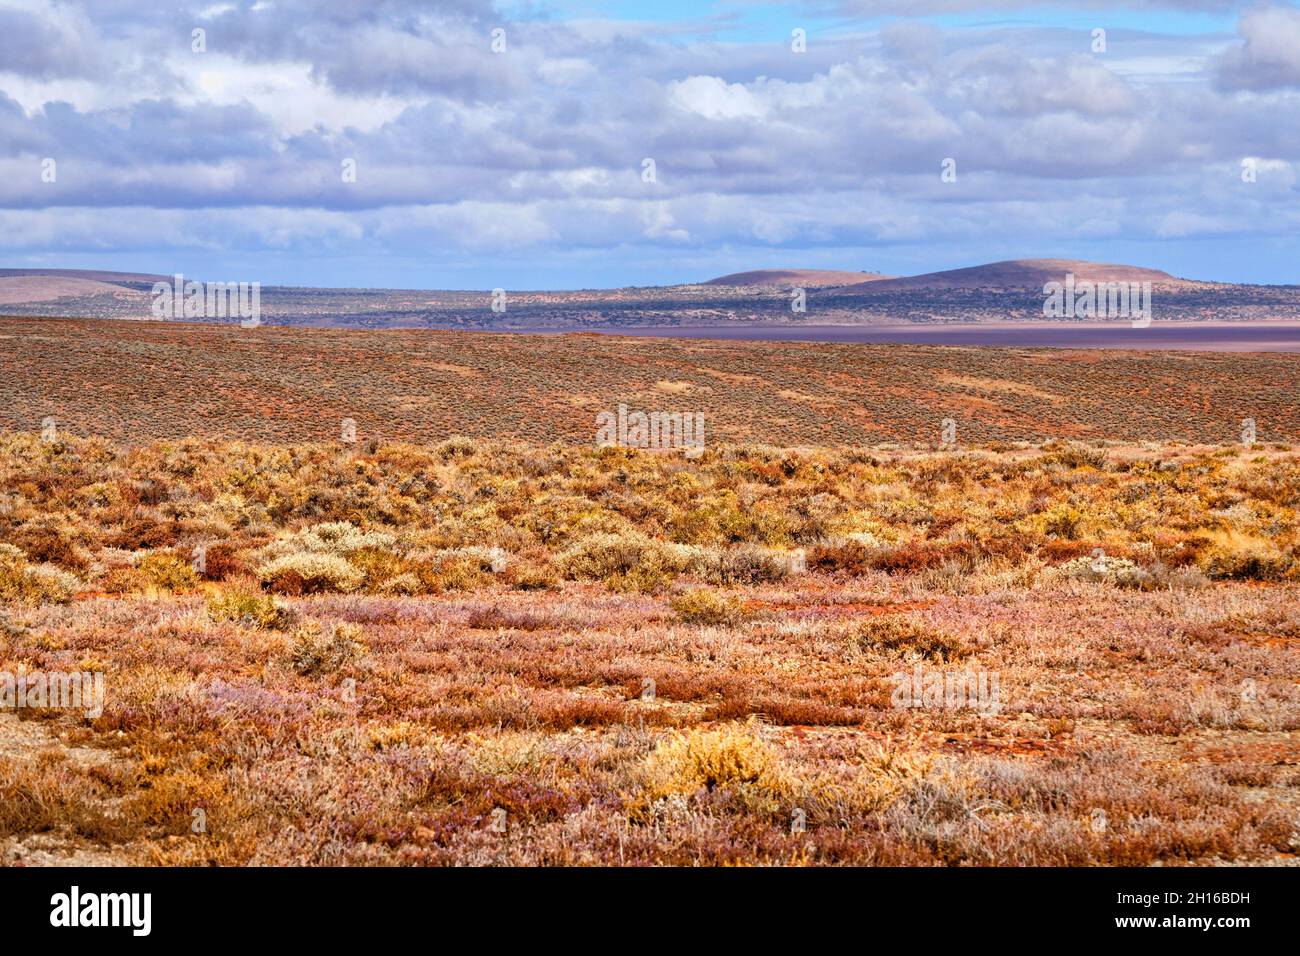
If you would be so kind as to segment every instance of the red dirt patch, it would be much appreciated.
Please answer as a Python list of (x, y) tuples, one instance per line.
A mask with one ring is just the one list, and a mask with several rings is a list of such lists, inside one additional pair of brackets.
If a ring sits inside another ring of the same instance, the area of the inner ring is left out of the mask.
[(949, 734), (944, 735), (941, 746), (943, 750), (963, 754), (990, 754), (1004, 756), (1039, 756), (1058, 755), (1065, 752), (1066, 748), (1061, 738), (1030, 738), (1014, 737), (998, 738), (973, 735)]

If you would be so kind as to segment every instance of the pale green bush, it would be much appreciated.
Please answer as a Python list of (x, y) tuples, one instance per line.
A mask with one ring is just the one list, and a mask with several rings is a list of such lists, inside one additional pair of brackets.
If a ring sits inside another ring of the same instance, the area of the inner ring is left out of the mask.
[(278, 558), (261, 567), (258, 572), (259, 579), (272, 590), (291, 595), (324, 592), (350, 592), (360, 587), (364, 580), (364, 573), (345, 559), (333, 554), (299, 552)]
[(54, 565), (49, 564), (31, 565), (22, 550), (9, 544), (0, 544), (0, 599), (24, 604), (67, 603), (81, 587), (82, 582), (74, 575)]
[(391, 549), (396, 544), (394, 535), (379, 531), (364, 531), (347, 522), (331, 522), (320, 524), (300, 530), (270, 543), (258, 553), (258, 557), (264, 561), (271, 561), (288, 555), (305, 553), (331, 555), (345, 558), (349, 555), (364, 548)]
[(1155, 577), (1150, 572), (1128, 559), (1113, 557), (1101, 557), (1079, 556), (1057, 567), (1055, 572), (1060, 578), (1110, 584), (1118, 587), (1142, 589), (1146, 589), (1155, 585)]

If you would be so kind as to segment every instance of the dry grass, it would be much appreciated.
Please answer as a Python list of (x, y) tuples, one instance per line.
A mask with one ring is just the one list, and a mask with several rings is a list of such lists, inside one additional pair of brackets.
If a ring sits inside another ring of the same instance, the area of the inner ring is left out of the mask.
[[(1297, 553), (1300, 460), (1288, 451), (1054, 448), (958, 454), (720, 446), (693, 460), (645, 453), (456, 440), (440, 446), (253, 445), (194, 439), (135, 447), (0, 434), (0, 534), (5, 539), (0, 671), (104, 670), (108, 701), (99, 718), (42, 710), (0, 714), (0, 738), (15, 726), (41, 747), (4, 746), (0, 769), (0, 842), (57, 836), (72, 851), (145, 862), (196, 864), (1116, 864), (1292, 861), (1300, 845), (1300, 697), (1300, 587)], [(894, 677), (914, 671), (999, 675), (1002, 707), (893, 706)], [(23, 584), (34, 567), (74, 584), (68, 593)], [(189, 563), (199, 546), (220, 557), (199, 573)]]

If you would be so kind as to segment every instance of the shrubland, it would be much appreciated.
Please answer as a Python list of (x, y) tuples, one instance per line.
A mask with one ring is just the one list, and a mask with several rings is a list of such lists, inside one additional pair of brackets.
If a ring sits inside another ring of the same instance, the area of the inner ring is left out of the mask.
[[(1117, 864), (1287, 861), (1300, 849), (1294, 806), (1300, 782), (1300, 531), (1300, 456), (1286, 448), (1030, 446), (938, 451), (719, 445), (699, 456), (454, 438), (435, 444), (260, 444), (197, 438), (121, 447), (99, 440), (0, 433), (0, 671), (103, 670), (109, 693), (103, 714), (0, 712), (33, 745), (0, 755), (0, 850), (20, 858), (37, 834), (80, 852), (158, 863), (641, 863)], [(911, 671), (1000, 675), (1001, 708), (892, 706), (891, 677)]]

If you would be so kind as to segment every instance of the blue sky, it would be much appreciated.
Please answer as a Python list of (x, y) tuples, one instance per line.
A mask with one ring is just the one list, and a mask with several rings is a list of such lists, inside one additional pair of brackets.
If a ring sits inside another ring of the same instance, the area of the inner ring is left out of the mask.
[(766, 38), (783, 35), (791, 22), (824, 31), (850, 33), (873, 29), (902, 20), (927, 23), (944, 28), (1015, 26), (1088, 30), (1103, 23), (1108, 28), (1176, 35), (1234, 33), (1239, 4), (1171, 4), (1128, 8), (1106, 4), (1103, 14), (1097, 5), (1027, 3), (1020, 5), (970, 4), (958, 12), (933, 12), (945, 5), (897, 4), (917, 11), (911, 16), (897, 12), (870, 12), (870, 6), (832, 3), (700, 2), (696, 0), (665, 0), (656, 3), (637, 0), (607, 0), (600, 2), (502, 5), (521, 19), (532, 17), (566, 19), (591, 17), (681, 25), (699, 23), (697, 36), (709, 34), (728, 41), (761, 42)]
[[(0, 265), (125, 269), (274, 284), (526, 289), (600, 287), (693, 281), (736, 270), (782, 266), (915, 273), (1008, 258), (1057, 257), (1136, 263), (1199, 279), (1300, 283), (1300, 10), (1293, 4), (1193, 0), (1123, 4), (952, 0), (813, 0), (809, 2), (382, 0), (360, 5), (291, 0), (179, 2), (162, 11), (127, 1), (0, 0)], [(804, 30), (806, 50), (792, 49), (793, 30)], [(493, 51), (493, 30), (504, 30), (505, 49)]]

